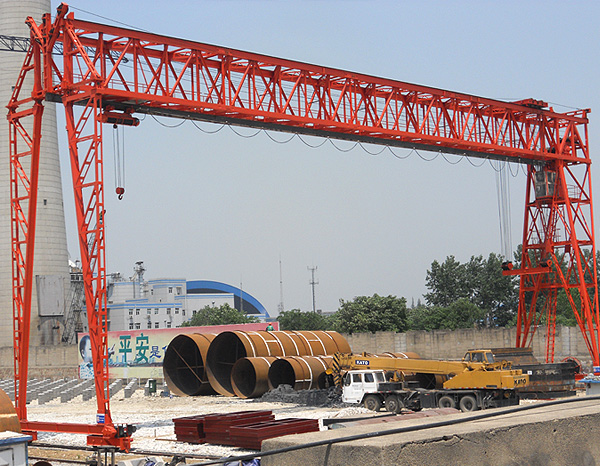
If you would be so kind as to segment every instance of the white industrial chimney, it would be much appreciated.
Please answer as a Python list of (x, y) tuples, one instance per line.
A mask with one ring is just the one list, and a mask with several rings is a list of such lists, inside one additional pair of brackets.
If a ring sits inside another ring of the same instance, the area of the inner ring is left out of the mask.
[[(44, 102), (44, 109), (41, 147), (34, 277), (31, 318), (31, 346), (57, 344), (61, 337), (70, 281), (64, 212), (57, 136), (56, 107), (54, 103)], [(13, 324), (10, 189), (10, 174), (7, 112), (6, 107), (25, 57), (25, 53), (0, 51), (0, 347), (12, 346)], [(0, 35), (29, 37), (29, 30), (24, 21), (30, 15), (39, 23), (43, 13), (52, 13), (50, 0), (0, 0)], [(27, 89), (32, 88), (29, 82)]]

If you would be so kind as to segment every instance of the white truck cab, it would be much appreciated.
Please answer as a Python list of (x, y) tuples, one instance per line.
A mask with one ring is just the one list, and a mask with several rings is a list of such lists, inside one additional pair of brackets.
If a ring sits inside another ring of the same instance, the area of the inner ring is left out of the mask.
[(384, 371), (364, 370), (354, 370), (346, 372), (343, 379), (342, 400), (345, 403), (361, 403), (365, 395), (378, 392), (378, 384), (386, 381)]

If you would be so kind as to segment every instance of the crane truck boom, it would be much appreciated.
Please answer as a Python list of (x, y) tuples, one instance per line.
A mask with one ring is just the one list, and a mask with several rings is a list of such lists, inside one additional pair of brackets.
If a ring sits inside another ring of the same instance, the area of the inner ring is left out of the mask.
[[(517, 369), (512, 369), (507, 361), (495, 362), (491, 350), (469, 350), (462, 361), (457, 361), (393, 358), (367, 354), (337, 354), (334, 358), (331, 372), (336, 383), (342, 387), (342, 399), (346, 402), (362, 403), (369, 409), (378, 410), (384, 407), (391, 412), (398, 412), (404, 407), (412, 409), (458, 407), (463, 411), (515, 405), (519, 405), (519, 397), (516, 389), (528, 385), (528, 376)], [(436, 376), (437, 386), (422, 386), (423, 376)]]

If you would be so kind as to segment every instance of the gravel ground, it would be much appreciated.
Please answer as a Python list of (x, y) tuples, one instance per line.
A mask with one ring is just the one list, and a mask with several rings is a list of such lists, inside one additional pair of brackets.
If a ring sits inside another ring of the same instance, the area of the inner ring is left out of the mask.
[[(195, 415), (215, 413), (224, 413), (248, 410), (272, 410), (277, 419), (291, 417), (316, 419), (354, 417), (362, 415), (372, 415), (373, 413), (361, 407), (310, 407), (289, 403), (271, 402), (216, 396), (190, 397), (172, 397), (144, 396), (143, 390), (138, 390), (131, 398), (126, 399), (116, 394), (111, 400), (110, 404), (113, 421), (117, 424), (134, 424), (138, 430), (133, 434), (132, 448), (147, 451), (161, 451), (173, 453), (191, 453), (222, 457), (241, 455), (253, 452), (242, 448), (205, 444), (200, 445), (177, 442), (174, 433), (173, 418)], [(95, 399), (84, 402), (79, 397), (67, 403), (53, 402), (39, 406), (35, 401), (28, 405), (28, 420), (36, 421), (95, 423), (96, 408)], [(86, 446), (86, 437), (81, 435), (54, 433), (39, 433), (38, 442), (78, 446)]]

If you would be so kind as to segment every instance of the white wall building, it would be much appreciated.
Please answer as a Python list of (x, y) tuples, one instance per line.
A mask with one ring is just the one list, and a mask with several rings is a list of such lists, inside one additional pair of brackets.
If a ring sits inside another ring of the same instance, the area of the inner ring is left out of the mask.
[[(247, 313), (257, 317), (262, 320), (269, 318), (269, 314), (259, 302), (246, 292), (226, 284), (212, 281), (188, 281), (184, 279), (166, 278), (145, 281), (137, 275), (128, 280), (123, 279), (117, 273), (109, 278), (107, 286), (108, 316), (108, 331), (114, 331), (174, 328), (189, 320), (200, 310), (207, 306), (218, 307), (227, 304), (233, 308), (242, 309)], [(84, 310), (83, 323), (83, 331), (88, 332), (87, 316)]]

